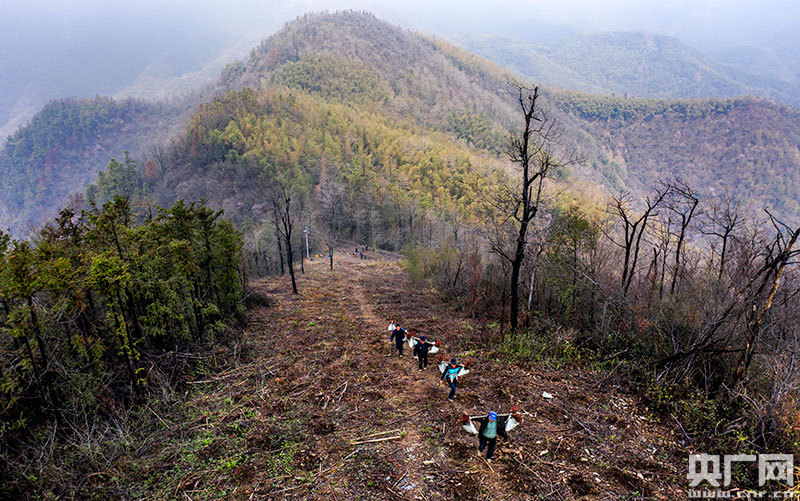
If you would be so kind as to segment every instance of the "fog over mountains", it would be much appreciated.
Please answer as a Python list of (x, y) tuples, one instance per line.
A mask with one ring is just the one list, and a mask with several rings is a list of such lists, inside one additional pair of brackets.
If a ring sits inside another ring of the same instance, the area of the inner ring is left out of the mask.
[[(505, 37), (558, 52), (561, 43), (572, 44), (586, 36), (582, 32), (630, 31), (640, 31), (670, 36), (700, 52), (711, 66), (724, 64), (727, 73), (740, 72), (759, 81), (720, 88), (720, 97), (745, 93), (761, 95), (780, 100), (791, 93), (800, 78), (800, 64), (794, 56), (800, 48), (798, 24), (800, 9), (794, 1), (758, 2), (747, 0), (728, 2), (636, 2), (620, 0), (600, 3), (576, 0), (557, 2), (495, 0), (490, 2), (408, 2), (401, 4), (383, 1), (238, 1), (222, 3), (208, 1), (138, 2), (124, 5), (90, 0), (58, 2), (38, 0), (31, 2), (10, 1), (0, 5), (0, 128), (0, 138), (11, 134), (52, 98), (104, 95), (163, 97), (184, 93), (212, 82), (226, 63), (245, 56), (251, 47), (302, 12), (351, 8), (372, 11), (382, 18), (405, 27), (470, 41), (466, 45), (478, 51), (474, 41), (480, 37)], [(596, 86), (592, 79), (558, 75), (549, 80), (585, 90), (627, 92), (641, 97), (636, 86), (629, 88)], [(501, 65), (508, 61), (508, 53), (495, 58)], [(690, 81), (679, 83), (690, 89), (680, 95), (692, 95)], [(540, 74), (520, 71), (536, 78)]]

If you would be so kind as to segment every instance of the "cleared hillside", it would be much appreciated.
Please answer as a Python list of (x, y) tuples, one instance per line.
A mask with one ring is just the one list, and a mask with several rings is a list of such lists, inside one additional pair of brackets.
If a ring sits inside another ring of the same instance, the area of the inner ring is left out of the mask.
[[(688, 451), (680, 442), (680, 432), (659, 424), (621, 378), (609, 372), (612, 362), (589, 367), (569, 358), (516, 362), (486, 347), (499, 335), (496, 328), (458, 314), (431, 293), (411, 282), (395, 255), (369, 253), (365, 262), (337, 252), (334, 271), (328, 271), (325, 259), (309, 263), (300, 280), (301, 296), (292, 295), (285, 277), (259, 281), (252, 286), (271, 305), (250, 310), (238, 360), (220, 352), (211, 375), (182, 383), (190, 397), (156, 409), (141, 447), (115, 461), (115, 478), (96, 474), (84, 485), (106, 496), (164, 498), (187, 495), (193, 498), (314, 499), (472, 499), (619, 499), (641, 495), (673, 500), (682, 494), (675, 487), (685, 480), (682, 461)], [(454, 403), (449, 403), (432, 355), (428, 369), (419, 373), (408, 351), (400, 358), (393, 351), (385, 328), (391, 317), (422, 335), (441, 340), (445, 356), (474, 357), (473, 372), (463, 378)], [(480, 414), (493, 407), (506, 412), (515, 404), (524, 412), (522, 426), (509, 433), (510, 441), (498, 440), (498, 452), (491, 464), (477, 456), (477, 439), (461, 430), (461, 413)], [(353, 444), (359, 437), (375, 438), (395, 438), (381, 442)], [(105, 459), (99, 456), (90, 467), (99, 468)], [(546, 391), (555, 397), (549, 401), (541, 396)]]

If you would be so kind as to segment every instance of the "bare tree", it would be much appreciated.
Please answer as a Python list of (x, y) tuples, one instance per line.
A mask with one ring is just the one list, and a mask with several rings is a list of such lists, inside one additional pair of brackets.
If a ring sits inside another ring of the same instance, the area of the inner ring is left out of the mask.
[(624, 259), (621, 280), (623, 295), (627, 295), (636, 269), (641, 244), (649, 219), (664, 199), (670, 190), (670, 185), (664, 185), (654, 193), (652, 197), (648, 197), (645, 201), (645, 209), (638, 217), (634, 215), (634, 209), (631, 208), (630, 195), (626, 194), (613, 197), (609, 212), (617, 216), (623, 225), (624, 242), (620, 243), (609, 236), (609, 239), (624, 250)]
[(338, 183), (330, 179), (326, 179), (319, 192), (319, 211), (317, 214), (318, 225), (322, 230), (322, 238), (328, 252), (330, 264), (330, 270), (333, 270), (333, 263), (334, 247), (341, 230), (341, 225), (344, 219), (342, 199), (344, 195), (344, 188)]
[(699, 199), (693, 191), (691, 187), (681, 181), (677, 181), (670, 191), (670, 186), (666, 185), (664, 189), (670, 193), (666, 205), (669, 211), (675, 214), (677, 225), (677, 241), (675, 251), (675, 261), (671, 281), (670, 290), (670, 294), (674, 294), (676, 285), (682, 268), (681, 260), (688, 229), (699, 203)]
[(510, 328), (515, 331), (518, 327), (520, 270), (525, 259), (530, 225), (538, 213), (540, 208), (545, 177), (550, 169), (567, 165), (572, 160), (566, 156), (557, 159), (553, 147), (558, 140), (559, 130), (555, 121), (549, 118), (538, 102), (539, 96), (538, 87), (529, 88), (517, 83), (513, 83), (522, 117), (523, 127), (519, 135), (511, 135), (508, 154), (511, 161), (518, 166), (518, 176), (513, 187), (507, 187), (490, 203), (496, 212), (501, 214), (502, 226), (507, 223), (513, 226), (514, 240), (511, 246), (506, 245), (501, 241), (490, 241), (491, 250), (510, 264), (509, 319)]
[(721, 242), (720, 260), (718, 268), (718, 280), (722, 280), (725, 267), (728, 248), (730, 239), (735, 229), (740, 223), (742, 209), (738, 203), (733, 202), (727, 193), (719, 200), (711, 201), (710, 212), (701, 226), (700, 231), (705, 235), (718, 237)]
[[(278, 252), (278, 261), (280, 264), (280, 273), (282, 276), (285, 272), (284, 263), (284, 259), (282, 245), (282, 239), (280, 230), (281, 228), (281, 224), (278, 211), (273, 210), (273, 222), (275, 230), (275, 236)], [(273, 209), (274, 207), (274, 200), (273, 202)]]
[(762, 323), (766, 314), (771, 308), (787, 265), (796, 263), (795, 259), (800, 254), (800, 250), (793, 249), (800, 234), (800, 227), (793, 229), (773, 216), (770, 212), (766, 211), (775, 230), (775, 237), (771, 244), (767, 246), (767, 257), (761, 270), (763, 277), (757, 295), (769, 288), (769, 292), (761, 308), (754, 308), (747, 311), (748, 321), (745, 337), (745, 347), (735, 373), (738, 379), (742, 379), (750, 366), (759, 336)]
[(800, 250), (794, 248), (800, 235), (800, 227), (792, 229), (767, 212), (776, 234), (770, 238), (766, 238), (763, 233), (753, 235), (750, 240), (741, 244), (743, 248), (741, 261), (748, 263), (749, 269), (740, 268), (736, 275), (743, 275), (740, 283), (713, 317), (692, 335), (685, 347), (675, 346), (673, 353), (661, 359), (660, 363), (666, 371), (682, 366), (680, 373), (685, 374), (702, 358), (711, 354), (739, 354), (735, 368), (730, 372), (735, 383), (745, 378), (760, 340), (762, 324), (771, 308), (786, 268), (797, 263)]
[(287, 265), (291, 279), (293, 294), (298, 294), (294, 269), (292, 239), (292, 233), (295, 222), (291, 203), (292, 199), (291, 189), (281, 182), (278, 182), (272, 198), (273, 211), (277, 220), (279, 221), (278, 232), (285, 242), (287, 254)]

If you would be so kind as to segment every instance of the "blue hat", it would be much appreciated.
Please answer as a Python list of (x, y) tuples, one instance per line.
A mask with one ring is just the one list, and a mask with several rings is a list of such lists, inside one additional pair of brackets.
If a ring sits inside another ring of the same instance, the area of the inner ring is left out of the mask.
[(455, 365), (456, 365), (457, 361), (455, 357), (450, 360), (450, 364)]
[(488, 415), (488, 419), (491, 421), (495, 421), (497, 418), (497, 413), (493, 411), (490, 411)]
[(419, 339), (422, 341), (426, 341), (426, 337), (424, 336), (423, 336)]

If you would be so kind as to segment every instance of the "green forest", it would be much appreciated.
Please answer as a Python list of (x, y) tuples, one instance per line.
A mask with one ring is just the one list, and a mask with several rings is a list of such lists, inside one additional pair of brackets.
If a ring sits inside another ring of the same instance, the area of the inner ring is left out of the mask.
[(178, 202), (173, 207), (146, 213), (132, 208), (127, 199), (118, 197), (78, 213), (65, 209), (31, 241), (19, 241), (0, 233), (0, 292), (2, 339), (0, 362), (2, 434), (6, 474), (35, 486), (36, 479), (24, 461), (24, 444), (50, 428), (56, 434), (58, 423), (66, 427), (82, 421), (102, 422), (128, 406), (146, 401), (146, 396), (171, 383), (176, 371), (193, 363), (179, 353), (225, 338), (229, 325), (242, 315), (242, 279), (239, 268), (242, 236), (219, 212), (201, 204)]

